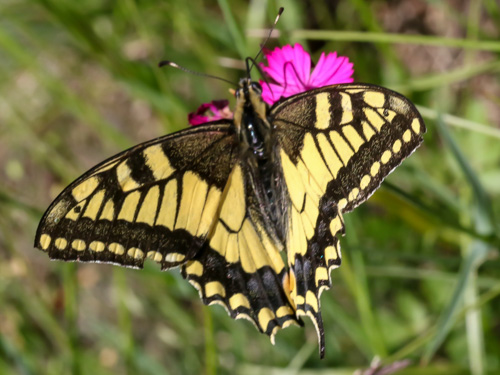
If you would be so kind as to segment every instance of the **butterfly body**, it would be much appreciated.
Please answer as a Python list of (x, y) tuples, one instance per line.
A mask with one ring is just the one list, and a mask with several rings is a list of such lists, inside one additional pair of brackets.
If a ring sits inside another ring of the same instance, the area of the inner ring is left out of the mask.
[[(346, 84), (323, 87), (286, 98), (269, 108), (262, 100), (258, 84), (244, 78), (237, 93), (234, 120), (222, 120), (191, 128), (144, 143), (111, 158), (92, 169), (66, 188), (47, 210), (36, 233), (35, 246), (48, 253), (51, 258), (69, 261), (103, 262), (141, 268), (146, 258), (156, 261), (165, 269), (180, 266), (183, 277), (196, 287), (205, 304), (222, 304), (233, 318), (245, 318), (273, 339), (278, 329), (294, 324), (302, 325), (301, 315), (309, 315), (317, 328), (321, 357), (324, 353), (325, 341), (319, 299), (322, 291), (330, 287), (330, 270), (339, 266), (341, 257), (338, 235), (344, 233), (342, 214), (351, 211), (373, 193), (385, 177), (420, 145), (425, 128), (422, 119), (413, 105), (401, 95), (377, 86), (361, 84)], [(286, 264), (281, 255), (286, 253)]]
[(262, 89), (260, 85), (247, 77), (240, 81), (240, 87), (236, 94), (236, 107), (234, 119), (235, 126), (240, 135), (239, 137), (242, 162), (246, 162), (252, 170), (264, 193), (262, 198), (264, 202), (262, 206), (267, 212), (273, 224), (275, 233), (283, 240), (285, 228), (283, 219), (286, 213), (282, 204), (282, 185), (278, 183), (280, 179), (280, 168), (273, 153), (274, 147), (273, 131), (270, 118), (268, 118), (269, 110), (268, 105), (261, 99)]

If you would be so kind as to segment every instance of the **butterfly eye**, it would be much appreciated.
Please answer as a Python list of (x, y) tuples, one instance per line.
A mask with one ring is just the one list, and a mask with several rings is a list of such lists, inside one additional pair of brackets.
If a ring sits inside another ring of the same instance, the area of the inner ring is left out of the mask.
[(251, 82), (251, 87), (254, 92), (260, 95), (262, 92), (262, 88), (260, 84), (256, 82)]

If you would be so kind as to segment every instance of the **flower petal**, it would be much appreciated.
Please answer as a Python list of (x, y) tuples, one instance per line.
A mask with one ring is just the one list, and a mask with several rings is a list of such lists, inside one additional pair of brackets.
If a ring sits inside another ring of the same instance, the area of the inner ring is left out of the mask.
[(209, 121), (208, 117), (206, 116), (197, 115), (193, 112), (188, 114), (188, 120), (189, 124), (195, 126), (195, 125), (199, 125), (205, 123)]
[(307, 86), (309, 82), (311, 66), (311, 58), (309, 53), (305, 52), (302, 46), (298, 43), (293, 47), (294, 53), (294, 59), (292, 62), (295, 72), (295, 76), (299, 82), (301, 86)]
[(229, 101), (227, 100), (214, 100), (209, 103), (209, 107), (213, 114), (216, 115), (221, 115), (221, 113), (220, 112), (225, 110), (229, 105)]
[(261, 85), (263, 90), (262, 91), (262, 98), (267, 104), (271, 105), (278, 101), (281, 98), (286, 96), (282, 94), (285, 92), (284, 91), (284, 87), (280, 85), (276, 84), (270, 83), (269, 84), (264, 81), (260, 80), (259, 82)]
[(204, 123), (209, 122), (215, 121), (223, 119), (229, 119), (233, 117), (232, 113), (229, 109), (229, 104), (228, 100), (214, 100), (214, 101), (200, 105), (198, 109), (194, 112), (188, 114), (188, 120), (189, 124), (194, 125), (199, 125)]
[(353, 64), (349, 62), (348, 58), (342, 56), (338, 57), (336, 52), (326, 55), (322, 53), (318, 62), (311, 75), (310, 84), (311, 87), (320, 87), (333, 84), (346, 83), (353, 82), (352, 76), (353, 72)]
[(310, 56), (299, 43), (293, 46), (287, 45), (281, 48), (277, 48), (273, 51), (265, 54), (267, 59), (268, 66), (261, 64), (262, 69), (276, 82), (282, 85), (293, 85), (305, 87), (309, 81), (311, 65), (311, 60)]
[(283, 49), (277, 47), (272, 51), (265, 54), (267, 61), (268, 67), (264, 64), (260, 64), (265, 73), (275, 81), (281, 84), (285, 84), (284, 72), (284, 68), (286, 61), (285, 57), (286, 53), (283, 52)]
[(263, 85), (264, 89), (263, 98), (267, 103), (272, 104), (282, 97), (288, 97), (311, 89), (334, 84), (353, 82), (353, 65), (346, 56), (337, 56), (337, 52), (328, 54), (322, 53), (318, 62), (311, 75), (311, 60), (310, 56), (299, 43), (293, 46), (286, 45), (281, 48), (276, 48), (272, 51), (264, 51), (267, 60), (267, 64), (261, 64), (262, 69), (274, 82), (268, 86)]

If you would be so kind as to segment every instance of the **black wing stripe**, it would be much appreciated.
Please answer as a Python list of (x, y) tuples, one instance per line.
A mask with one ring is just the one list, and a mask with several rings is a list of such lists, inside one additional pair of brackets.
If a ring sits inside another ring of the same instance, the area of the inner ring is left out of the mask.
[(146, 158), (143, 152), (139, 152), (132, 155), (125, 161), (127, 165), (131, 172), (130, 176), (133, 180), (137, 182), (139, 186), (149, 183), (156, 180), (153, 174), (153, 170), (146, 162)]

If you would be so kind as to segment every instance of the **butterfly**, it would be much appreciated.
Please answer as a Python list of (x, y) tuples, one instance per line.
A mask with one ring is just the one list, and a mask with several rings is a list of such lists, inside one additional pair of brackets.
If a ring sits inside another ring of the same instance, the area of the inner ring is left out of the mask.
[(343, 214), (351, 211), (373, 194), (385, 177), (422, 143), (425, 125), (414, 105), (406, 98), (386, 88), (360, 83), (334, 85), (311, 90), (283, 99), (270, 107), (262, 100), (262, 86), (248, 78), (243, 78), (236, 93), (234, 120), (224, 119), (196, 126), (137, 145), (97, 165), (64, 189), (45, 212), (36, 233), (35, 246), (55, 260), (108, 263), (142, 269), (146, 257), (160, 263), (162, 271), (180, 266), (182, 276), (195, 286), (204, 304), (221, 304), (232, 318), (246, 318), (273, 341), (277, 330), (292, 325), (304, 325), (301, 316), (308, 315), (317, 329), (321, 358), (325, 350), (325, 336), (320, 307), (320, 294), (331, 286), (330, 271), (341, 264), (339, 235), (345, 233)]

